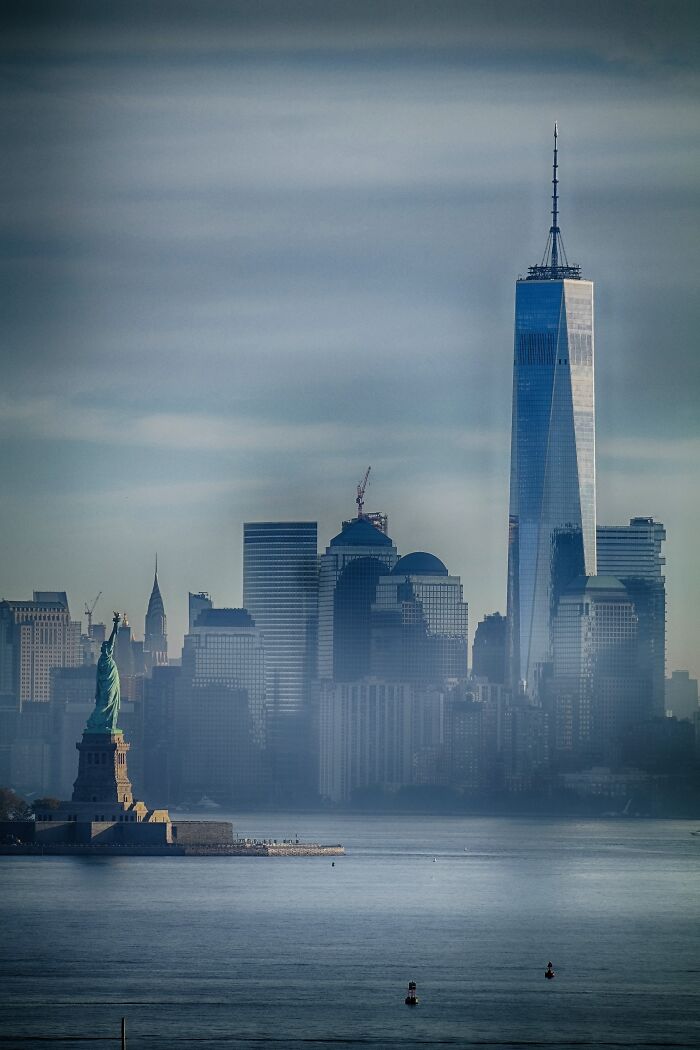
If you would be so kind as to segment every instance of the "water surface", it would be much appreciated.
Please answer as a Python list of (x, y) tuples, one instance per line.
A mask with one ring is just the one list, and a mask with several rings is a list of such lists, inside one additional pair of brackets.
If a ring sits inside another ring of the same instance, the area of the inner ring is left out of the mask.
[[(345, 843), (347, 857), (330, 858), (0, 858), (1, 1045), (84, 1047), (118, 1036), (120, 1016), (126, 1015), (129, 1050), (201, 1045), (208, 1048), (361, 1047), (623, 1047), (700, 1047), (700, 839), (687, 822), (306, 816), (256, 814), (232, 818), (241, 834)], [(420, 1005), (414, 1010), (402, 1004), (408, 979), (417, 980)], [(542, 974), (549, 958), (555, 963), (556, 979), (547, 983)]]

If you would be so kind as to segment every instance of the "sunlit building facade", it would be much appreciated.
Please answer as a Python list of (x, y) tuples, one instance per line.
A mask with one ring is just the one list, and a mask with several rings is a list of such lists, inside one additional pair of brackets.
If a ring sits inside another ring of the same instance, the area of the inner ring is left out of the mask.
[(593, 282), (581, 279), (579, 267), (567, 263), (558, 225), (557, 196), (557, 155), (555, 138), (552, 224), (544, 260), (516, 283), (508, 567), (507, 653), (509, 682), (515, 694), (521, 690), (536, 698), (546, 666), (551, 664), (551, 625), (558, 598), (570, 581), (580, 575), (596, 574), (595, 434), (594, 385)]

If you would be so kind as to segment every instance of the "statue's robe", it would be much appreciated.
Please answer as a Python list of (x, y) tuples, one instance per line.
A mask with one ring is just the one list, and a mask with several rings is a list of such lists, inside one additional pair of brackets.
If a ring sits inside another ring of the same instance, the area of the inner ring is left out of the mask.
[(120, 685), (118, 669), (112, 655), (112, 647), (101, 653), (97, 666), (97, 685), (95, 699), (95, 707), (86, 725), (86, 732), (114, 734), (117, 730), (117, 726), (120, 703)]

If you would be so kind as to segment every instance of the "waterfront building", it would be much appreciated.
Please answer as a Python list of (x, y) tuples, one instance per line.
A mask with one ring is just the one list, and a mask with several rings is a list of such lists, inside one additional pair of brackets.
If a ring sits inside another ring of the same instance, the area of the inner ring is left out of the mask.
[(158, 580), (157, 557), (156, 559), (154, 579), (145, 619), (144, 641), (143, 646), (145, 667), (147, 672), (151, 671), (153, 667), (168, 664), (167, 621), (163, 601), (159, 587)]
[(415, 552), (399, 558), (389, 574), (378, 577), (375, 600), (371, 607), (371, 670), (373, 675), (405, 681), (443, 683), (448, 679), (466, 678), (467, 672), (468, 609), (459, 577), (451, 576), (441, 560), (427, 552)]
[(638, 618), (634, 602), (621, 582), (613, 577), (597, 576), (580, 578), (571, 584), (560, 598), (554, 622), (554, 659), (553, 676), (547, 683), (546, 703), (552, 720), (552, 744), (555, 758), (560, 761), (570, 757), (596, 764), (618, 761), (624, 733), (652, 716), (650, 697), (638, 661)]
[(247, 610), (211, 608), (200, 612), (193, 630), (184, 639), (181, 674), (175, 685), (175, 711), (177, 750), (180, 764), (177, 779), (177, 789), (180, 796), (197, 800), (204, 795), (228, 801), (243, 801), (259, 797), (264, 783), (263, 756), (266, 734), (264, 649), (261, 635)]
[(472, 674), (476, 677), (494, 683), (501, 684), (505, 683), (506, 626), (506, 618), (497, 612), (485, 616), (477, 625), (472, 650)]
[(414, 683), (391, 681), (368, 677), (359, 681), (321, 682), (320, 705), (320, 749), (319, 792), (323, 798), (336, 802), (348, 802), (361, 789), (395, 789), (416, 783), (426, 783), (421, 776), (421, 757), (444, 747), (444, 695), (440, 690), (422, 687)]
[(597, 530), (597, 561), (599, 574), (615, 576), (624, 584), (635, 605), (638, 618), (638, 646), (639, 672), (644, 675), (651, 698), (651, 712), (658, 717), (663, 717), (665, 705), (665, 621), (666, 603), (664, 569), (665, 558), (662, 554), (662, 545), (666, 538), (665, 526), (650, 517), (634, 517), (627, 526), (599, 526)]
[(318, 572), (317, 523), (312, 521), (244, 522), (243, 549), (243, 602), (262, 635), (265, 652), (265, 690), (267, 710), (267, 745), (276, 782), (280, 791), (292, 790), (308, 779), (310, 752), (311, 682), (315, 675)]
[(532, 699), (538, 696), (541, 680), (551, 662), (551, 620), (559, 596), (572, 578), (596, 574), (596, 548), (593, 282), (581, 278), (580, 266), (568, 264), (558, 222), (558, 166), (557, 131), (555, 126), (552, 209), (552, 222), (542, 263), (529, 268), (527, 276), (516, 283), (508, 566), (507, 648), (509, 684), (515, 696), (523, 688)]
[(379, 579), (392, 569), (398, 559), (397, 549), (388, 536), (363, 517), (353, 519), (332, 539), (319, 561), (318, 624), (318, 677), (322, 680), (355, 680), (368, 674), (370, 670), (371, 638), (371, 614)]
[(666, 713), (680, 720), (693, 720), (700, 711), (698, 700), (698, 680), (690, 677), (689, 670), (674, 670), (670, 678), (666, 678), (665, 689), (665, 697)]
[(30, 702), (46, 702), (50, 700), (52, 668), (77, 666), (82, 662), (80, 623), (71, 620), (66, 592), (35, 591), (31, 601), (0, 601), (0, 695), (11, 696), (18, 705)]

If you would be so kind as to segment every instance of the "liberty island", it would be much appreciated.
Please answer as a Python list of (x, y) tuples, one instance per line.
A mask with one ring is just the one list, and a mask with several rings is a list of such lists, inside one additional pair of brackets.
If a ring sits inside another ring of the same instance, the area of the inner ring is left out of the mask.
[(50, 855), (96, 851), (103, 855), (114, 852), (120, 855), (214, 855), (221, 856), (342, 855), (344, 851), (340, 845), (280, 841), (234, 840), (232, 823), (228, 821), (196, 820), (171, 820), (168, 810), (148, 807), (145, 802), (134, 798), (127, 768), (128, 745), (118, 724), (120, 705), (120, 678), (114, 655), (114, 647), (121, 616), (114, 612), (111, 636), (102, 643), (96, 674), (95, 706), (87, 721), (81, 741), (75, 744), (79, 754), (78, 774), (75, 781), (71, 800), (36, 810), (35, 820), (0, 821), (0, 855)]

